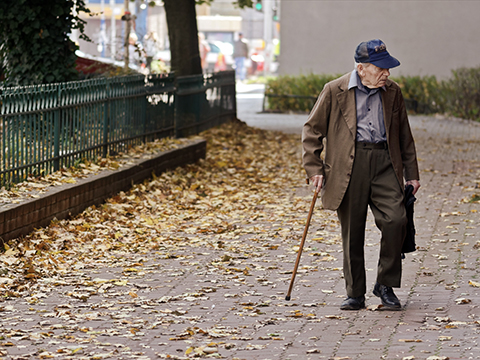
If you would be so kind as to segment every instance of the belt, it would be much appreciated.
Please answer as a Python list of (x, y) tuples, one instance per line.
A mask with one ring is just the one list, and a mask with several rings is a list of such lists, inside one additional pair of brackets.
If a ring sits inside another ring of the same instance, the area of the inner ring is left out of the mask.
[(356, 148), (359, 149), (388, 149), (388, 147), (387, 142), (372, 143), (366, 142), (358, 142), (357, 140), (356, 144)]

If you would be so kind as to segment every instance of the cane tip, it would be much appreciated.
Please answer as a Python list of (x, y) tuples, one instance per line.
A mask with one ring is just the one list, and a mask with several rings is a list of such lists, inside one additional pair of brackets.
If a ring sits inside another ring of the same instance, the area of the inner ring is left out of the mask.
[(290, 296), (286, 296), (285, 299), (287, 301), (291, 300), (290, 299)]

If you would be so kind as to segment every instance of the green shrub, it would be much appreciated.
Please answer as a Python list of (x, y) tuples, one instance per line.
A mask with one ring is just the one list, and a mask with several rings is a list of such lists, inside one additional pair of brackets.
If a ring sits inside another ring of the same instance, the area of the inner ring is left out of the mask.
[(461, 68), (452, 71), (452, 77), (444, 84), (446, 96), (445, 97), (446, 111), (454, 116), (466, 119), (470, 119), (480, 121), (480, 67), (475, 68)]
[[(326, 83), (338, 77), (340, 75), (325, 75), (309, 74), (311, 75), (289, 76), (280, 76), (276, 78), (268, 80), (266, 86), (265, 93), (268, 100), (267, 108), (271, 110), (286, 112), (290, 111), (299, 112), (308, 112), (313, 106), (314, 102)], [(267, 95), (281, 95), (284, 97), (272, 96)]]
[(0, 58), (4, 67), (5, 84), (9, 86), (44, 84), (70, 81), (78, 79), (78, 74), (75, 68), (77, 45), (67, 36), (75, 29), (79, 29), (80, 39), (89, 40), (85, 33), (86, 21), (79, 17), (80, 12), (91, 13), (85, 4), (85, 0), (23, 0), (9, 1), (1, 0), (0, 5)]
[[(401, 76), (392, 78), (401, 88), (407, 107), (410, 112), (418, 114), (445, 113), (458, 117), (480, 121), (480, 67), (476, 68), (461, 68), (453, 71), (450, 79), (440, 81), (434, 76)], [(294, 111), (309, 112), (313, 106), (316, 99), (326, 83), (340, 76), (338, 75), (323, 75), (312, 74), (296, 76), (283, 76), (267, 79), (265, 93), (267, 100), (267, 109), (271, 111), (279, 111), (283, 112)]]
[(400, 76), (398, 77), (391, 77), (392, 80), (399, 84), (407, 106), (407, 109), (415, 113), (421, 113), (425, 114), (439, 112), (442, 101), (442, 86), (437, 80), (435, 76), (426, 76), (422, 77), (418, 76)]

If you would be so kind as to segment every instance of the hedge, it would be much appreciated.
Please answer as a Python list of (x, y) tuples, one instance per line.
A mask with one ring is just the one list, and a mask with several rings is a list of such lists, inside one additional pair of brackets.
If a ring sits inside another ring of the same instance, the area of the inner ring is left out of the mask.
[[(443, 113), (462, 118), (480, 121), (480, 67), (475, 68), (460, 68), (452, 71), (452, 76), (445, 80), (439, 80), (434, 76), (406, 76), (392, 77), (391, 79), (399, 84), (402, 90), (409, 112), (417, 114)], [(287, 76), (281, 76), (267, 80), (265, 92), (267, 111), (296, 112), (309, 112), (322, 89), (326, 83), (341, 75), (309, 74), (311, 75)]]

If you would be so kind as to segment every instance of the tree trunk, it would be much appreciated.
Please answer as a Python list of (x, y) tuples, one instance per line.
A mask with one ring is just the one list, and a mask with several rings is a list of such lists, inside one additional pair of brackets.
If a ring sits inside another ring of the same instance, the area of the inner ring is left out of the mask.
[(129, 0), (124, 0), (124, 6), (125, 26), (124, 47), (124, 69), (127, 70), (129, 69), (129, 60), (130, 56), (129, 51), (129, 40), (131, 29), (131, 17), (129, 9)]
[(202, 74), (201, 61), (199, 52), (198, 33), (195, 4), (195, 0), (164, 0), (169, 36), (171, 56), (171, 69), (175, 72), (176, 76), (182, 76)]

